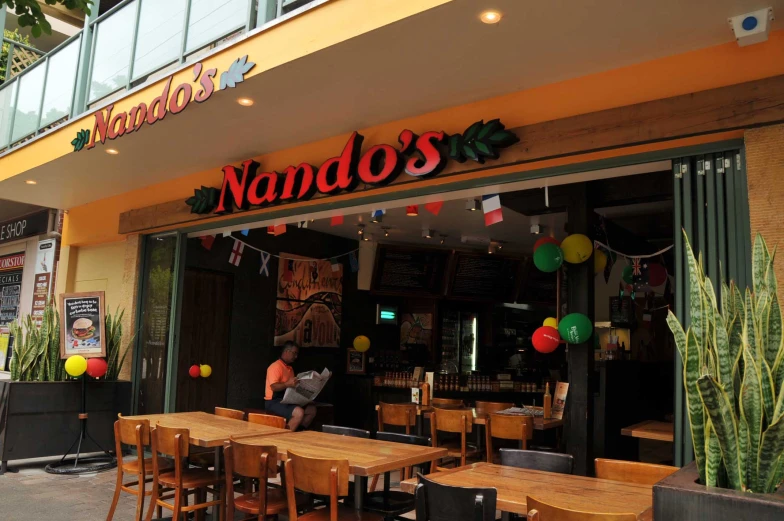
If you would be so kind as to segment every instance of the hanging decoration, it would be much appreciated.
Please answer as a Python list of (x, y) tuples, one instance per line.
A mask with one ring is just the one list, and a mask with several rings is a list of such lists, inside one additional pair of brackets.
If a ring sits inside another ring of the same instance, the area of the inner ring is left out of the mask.
[(541, 245), (550, 243), (560, 247), (560, 241), (559, 241), (553, 237), (548, 236), (546, 237), (542, 237), (537, 240), (534, 244), (533, 248), (534, 254)]
[(633, 267), (630, 265), (628, 265), (623, 268), (622, 275), (622, 280), (627, 284), (632, 284), (633, 282)]
[(365, 352), (369, 350), (370, 346), (370, 339), (364, 335), (360, 335), (354, 338), (353, 345), (354, 349), (360, 352)]
[(492, 195), (486, 195), (482, 196), (482, 204), (485, 222), (485, 226), (490, 226), (503, 221), (503, 217), (500, 197), (497, 193)]
[(87, 362), (85, 358), (80, 355), (72, 355), (66, 360), (64, 368), (67, 374), (75, 378), (80, 376), (86, 372), (87, 366)]
[(535, 331), (532, 337), (532, 343), (534, 347), (538, 352), (546, 354), (551, 353), (557, 349), (561, 341), (561, 338), (557, 329), (549, 326), (542, 326)]
[(330, 226), (335, 226), (342, 225), (344, 221), (344, 219), (343, 215), (335, 215), (337, 216), (332, 216), (330, 220)]
[(241, 230), (241, 234), (246, 237), (249, 235), (249, 229), (243, 229), (245, 230)]
[(627, 254), (613, 249), (603, 243), (598, 241), (594, 241), (594, 245), (597, 247), (601, 247), (605, 250), (612, 252), (624, 257), (629, 258), (635, 258), (646, 259), (650, 258), (657, 257), (670, 250), (675, 246), (671, 245), (656, 252), (650, 254), (636, 255)]
[(571, 234), (562, 241), (560, 246), (563, 253), (564, 260), (571, 264), (578, 264), (587, 260), (593, 252), (593, 244), (589, 238), (582, 234)]
[(235, 267), (239, 266), (244, 249), (245, 243), (235, 238), (233, 247), (229, 259), (229, 263), (235, 266)]
[(639, 257), (633, 257), (632, 260), (632, 273), (633, 277), (641, 277), (642, 275), (642, 267), (641, 258)]
[(608, 257), (604, 252), (597, 248), (594, 252), (594, 273), (597, 274), (604, 272), (608, 261)]
[(212, 370), (211, 366), (207, 364), (204, 364), (199, 366), (199, 373), (202, 378), (207, 378), (211, 376)]
[(561, 248), (554, 244), (550, 243), (547, 243), (540, 246), (534, 253), (534, 265), (541, 271), (548, 273), (554, 272), (560, 268), (564, 260), (564, 256)]
[(666, 268), (662, 265), (658, 263), (648, 263), (648, 284), (653, 287), (659, 286), (663, 284), (668, 280)]
[(339, 260), (335, 257), (334, 257), (330, 259), (331, 269), (332, 272), (337, 272), (341, 269), (341, 264)]
[(108, 369), (108, 365), (106, 361), (102, 358), (91, 358), (87, 361), (86, 368), (86, 372), (90, 377), (95, 378), (99, 378), (103, 377), (106, 373)]
[(375, 209), (371, 211), (371, 222), (374, 223), (378, 223), (382, 222), (383, 218), (383, 215), (385, 215), (386, 211), (385, 209)]
[(435, 202), (427, 203), (424, 205), (426, 210), (432, 214), (437, 216), (440, 212), (443, 206), (443, 201), (437, 201), (439, 202)]
[(269, 278), (269, 267), (270, 253), (261, 250), (261, 265), (259, 273)]
[(202, 247), (203, 247), (207, 250), (210, 251), (213, 245), (216, 238), (215, 235), (205, 235), (200, 238)]
[(414, 216), (418, 216), (419, 212), (418, 205), (408, 205), (410, 206), (406, 206), (406, 215), (409, 216), (413, 217)]
[(586, 315), (579, 313), (573, 313), (563, 317), (558, 326), (558, 331), (563, 339), (568, 343), (573, 344), (578, 344), (587, 342), (593, 331), (593, 326), (590, 319)]
[(286, 225), (284, 224), (280, 224), (276, 225), (268, 225), (267, 228), (267, 232), (269, 235), (278, 236), (283, 234), (286, 233)]
[(557, 328), (558, 326), (558, 322), (556, 318), (554, 317), (549, 317), (544, 320), (543, 325), (544, 326), (552, 327), (553, 328)]
[(194, 379), (198, 378), (200, 375), (200, 366), (195, 364), (191, 366), (190, 367), (188, 371), (189, 376)]

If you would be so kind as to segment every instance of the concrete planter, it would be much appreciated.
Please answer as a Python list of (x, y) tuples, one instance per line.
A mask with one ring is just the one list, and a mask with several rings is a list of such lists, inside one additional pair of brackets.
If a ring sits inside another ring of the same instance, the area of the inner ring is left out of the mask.
[[(9, 460), (56, 456), (64, 454), (80, 433), (79, 416), (81, 402), (81, 385), (79, 381), (56, 382), (20, 382), (0, 381), (0, 473), (5, 471)], [(131, 381), (91, 381), (87, 383), (86, 403), (89, 416), (88, 427), (90, 435), (108, 451), (114, 448), (113, 425), (118, 413), (130, 415), (131, 393)], [(92, 452), (98, 448), (87, 440), (81, 452)]]
[(775, 494), (759, 494), (745, 493), (721, 488), (707, 487), (698, 483), (698, 474), (695, 463), (692, 463), (656, 484), (653, 489), (654, 520), (679, 521), (729, 521), (748, 520), (753, 521), (776, 520), (784, 520), (784, 487), (780, 487)]

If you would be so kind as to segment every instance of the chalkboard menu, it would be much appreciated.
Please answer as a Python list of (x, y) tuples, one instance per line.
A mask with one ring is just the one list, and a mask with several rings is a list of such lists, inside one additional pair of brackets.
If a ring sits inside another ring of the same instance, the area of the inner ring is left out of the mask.
[(23, 271), (0, 271), (0, 326), (7, 325), (17, 319), (19, 307), (21, 290), (22, 276)]
[(444, 250), (434, 250), (399, 248), (388, 246), (380, 246), (377, 254), (373, 290), (383, 292), (406, 293), (436, 295), (441, 294), (443, 290), (444, 273), (449, 252)]
[(511, 302), (515, 300), (518, 279), (522, 260), (494, 255), (457, 252), (455, 256), (454, 267), (449, 287), (449, 296), (482, 300), (489, 300), (499, 302)]
[(61, 330), (61, 358), (67, 358), (73, 355), (80, 355), (84, 357), (106, 357), (106, 341), (104, 332), (105, 316), (105, 292), (85, 292), (85, 293), (60, 294)]
[(632, 298), (610, 297), (610, 317), (611, 325), (615, 327), (627, 327), (631, 325), (633, 313), (632, 306)]
[(551, 305), (555, 305), (557, 301), (558, 281), (559, 271), (548, 273), (541, 271), (534, 266), (530, 258), (527, 263), (523, 284), (520, 294), (517, 301), (521, 303), (534, 303)]

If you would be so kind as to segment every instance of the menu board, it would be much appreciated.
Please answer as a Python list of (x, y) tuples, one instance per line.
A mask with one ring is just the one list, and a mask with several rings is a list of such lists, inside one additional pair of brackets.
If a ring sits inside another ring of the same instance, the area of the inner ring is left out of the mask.
[(486, 254), (464, 253), (455, 253), (456, 257), (449, 290), (450, 296), (484, 300), (513, 302), (516, 296), (517, 284), (522, 261), (518, 259)]
[(627, 327), (631, 325), (633, 311), (631, 298), (614, 297), (610, 297), (610, 320), (613, 327)]
[(54, 266), (56, 250), (56, 239), (46, 239), (48, 240), (39, 241), (35, 267), (35, 275), (33, 293), (33, 299), (31, 313), (33, 320), (40, 326), (42, 322), (45, 309), (49, 297), (52, 279), (52, 273)]
[(0, 271), (0, 326), (4, 326), (14, 321), (18, 318), (22, 279), (22, 270), (17, 271)]
[(105, 315), (105, 292), (89, 292), (87, 293), (60, 294), (61, 326), (61, 358), (67, 358), (73, 355), (80, 355), (87, 358), (92, 357), (106, 357), (106, 341), (104, 333)]
[(444, 250), (406, 249), (382, 246), (378, 250), (374, 275), (374, 290), (385, 292), (426, 294), (441, 294), (443, 287), (444, 273), (449, 252)]

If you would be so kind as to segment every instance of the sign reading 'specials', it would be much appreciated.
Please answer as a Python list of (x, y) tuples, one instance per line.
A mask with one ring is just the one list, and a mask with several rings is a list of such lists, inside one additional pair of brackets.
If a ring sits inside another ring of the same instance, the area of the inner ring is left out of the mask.
[(244, 161), (241, 168), (230, 165), (223, 167), (223, 181), (220, 189), (201, 186), (186, 202), (196, 214), (214, 213), (218, 214), (258, 207), (308, 200), (316, 194), (333, 195), (343, 191), (352, 191), (361, 183), (372, 186), (387, 185), (404, 172), (412, 177), (423, 178), (437, 175), (451, 159), (461, 163), (469, 159), (481, 163), (488, 159), (498, 159), (500, 150), (520, 141), (514, 133), (506, 129), (498, 118), (487, 122), (479, 121), (469, 126), (463, 134), (448, 135), (442, 131), (429, 131), (419, 135), (409, 130), (403, 130), (398, 137), (399, 146), (384, 144), (374, 145), (362, 153), (363, 136), (356, 131), (351, 134), (340, 155), (326, 160), (318, 167), (305, 163), (288, 167), (280, 173), (260, 171), (260, 164), (252, 159)]

